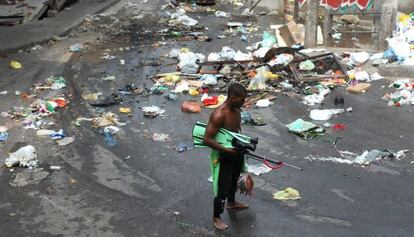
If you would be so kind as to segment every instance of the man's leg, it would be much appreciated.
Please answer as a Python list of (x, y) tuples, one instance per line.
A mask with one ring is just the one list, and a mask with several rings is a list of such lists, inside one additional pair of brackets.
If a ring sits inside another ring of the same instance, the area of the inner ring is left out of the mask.
[[(218, 229), (223, 230), (227, 228), (229, 227), (221, 220), (220, 216), (223, 212), (224, 210), (225, 202), (228, 196), (230, 191), (232, 178), (231, 173), (231, 163), (227, 160), (221, 160), (220, 163), (220, 167), (218, 181), (218, 191), (217, 195), (214, 199), (214, 204), (213, 225)], [(224, 158), (222, 159), (226, 159), (228, 158)]]
[(242, 203), (236, 202), (235, 197), (236, 192), (238, 187), (238, 180), (240, 176), (242, 169), (244, 161), (243, 157), (239, 157), (241, 158), (236, 158), (233, 163), (232, 170), (231, 182), (231, 186), (229, 195), (227, 199), (228, 201), (227, 205), (227, 209), (239, 209), (248, 208), (248, 205)]

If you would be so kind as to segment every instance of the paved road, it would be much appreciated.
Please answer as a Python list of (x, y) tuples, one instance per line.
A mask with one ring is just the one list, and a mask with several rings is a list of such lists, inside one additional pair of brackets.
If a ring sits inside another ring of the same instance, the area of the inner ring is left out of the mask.
[[(17, 168), (11, 172), (4, 168), (0, 168), (0, 210), (1, 236), (296, 236), (404, 236), (412, 236), (413, 202), (414, 191), (409, 188), (413, 181), (412, 152), (405, 159), (380, 162), (365, 168), (358, 166), (306, 160), (309, 155), (324, 157), (338, 156), (330, 141), (342, 136), (337, 145), (338, 150), (359, 153), (372, 149), (389, 149), (395, 151), (411, 148), (414, 135), (410, 125), (413, 118), (412, 107), (388, 107), (381, 98), (386, 91), (381, 87), (388, 84), (386, 80), (376, 82), (368, 92), (360, 95), (351, 95), (339, 87), (327, 96), (321, 108), (333, 108), (333, 97), (343, 94), (347, 107), (352, 106), (353, 112), (339, 115), (329, 122), (347, 124), (345, 131), (328, 135), (322, 138), (305, 141), (288, 132), (284, 125), (300, 117), (308, 118), (309, 107), (301, 103), (301, 98), (280, 95), (269, 108), (251, 110), (252, 115), (262, 117), (269, 124), (262, 127), (243, 126), (244, 133), (260, 137), (258, 152), (303, 167), (305, 171), (297, 171), (287, 167), (255, 178), (256, 189), (252, 198), (239, 197), (252, 207), (248, 210), (237, 213), (226, 213), (223, 217), (230, 225), (230, 229), (222, 232), (215, 231), (211, 225), (212, 205), (211, 185), (208, 181), (208, 150), (197, 149), (179, 153), (173, 149), (181, 142), (191, 144), (191, 128), (196, 121), (206, 121), (211, 111), (207, 109), (198, 114), (185, 114), (180, 111), (181, 102), (192, 97), (188, 95), (180, 95), (178, 101), (166, 101), (161, 95), (125, 97), (122, 106), (132, 107), (133, 116), (119, 115), (126, 125), (121, 127), (117, 146), (111, 147), (105, 144), (103, 136), (86, 121), (75, 127), (71, 122), (79, 117), (94, 117), (98, 110), (87, 104), (81, 95), (86, 93), (101, 92), (108, 94), (130, 83), (149, 87), (153, 84), (149, 77), (158, 72), (174, 72), (175, 66), (142, 66), (158, 59), (172, 48), (187, 47), (196, 52), (207, 54), (212, 51), (218, 51), (226, 44), (243, 51), (246, 46), (238, 37), (228, 37), (222, 41), (215, 38), (226, 21), (207, 14), (199, 14), (201, 24), (208, 27), (212, 42), (175, 41), (140, 34), (148, 30), (159, 30), (163, 28), (155, 16), (144, 11), (145, 17), (130, 26), (130, 30), (107, 40), (96, 41), (96, 32), (90, 31), (73, 34), (62, 42), (29, 53), (15, 54), (0, 59), (0, 91), (8, 90), (9, 94), (2, 96), (1, 110), (8, 110), (15, 106), (28, 106), (14, 94), (14, 90), (29, 91), (33, 83), (41, 82), (50, 75), (63, 75), (68, 84), (63, 93), (70, 96), (70, 106), (47, 119), (56, 123), (52, 128), (63, 128), (68, 134), (76, 136), (76, 141), (67, 147), (59, 147), (48, 139), (38, 138), (33, 130), (26, 130), (8, 119), (0, 118), (0, 124), (9, 124), (11, 136), (5, 143), (1, 143), (0, 163), (7, 153), (25, 144), (33, 144), (37, 148), (41, 166), (51, 174), (37, 184), (16, 188), (8, 184), (21, 169)], [(272, 199), (272, 193), (285, 187), (298, 189), (303, 199), (297, 201), (280, 202)], [(158, 105), (166, 110), (164, 118), (147, 119), (142, 116), (141, 106)], [(81, 40), (90, 42), (82, 53), (67, 54), (68, 45)], [(156, 132), (170, 134), (171, 142), (154, 142), (150, 137)], [(20, 71), (12, 71), (7, 67), (10, 59), (19, 59), (25, 67)], [(258, 23), (266, 29), (268, 22), (276, 22), (276, 16), (260, 16)], [(110, 54), (117, 56), (115, 60), (99, 59), (106, 50), (111, 49)], [(116, 81), (101, 81), (102, 75), (115, 75)], [(159, 40), (168, 43), (159, 47), (148, 47)], [(49, 165), (61, 165), (62, 169), (58, 171), (49, 170)], [(104, 109), (117, 113), (120, 106), (113, 106)], [(164, 58), (160, 64), (167, 65), (176, 61)], [(38, 96), (52, 96), (54, 92), (43, 92)], [(129, 51), (119, 51), (120, 47), (132, 47)], [(127, 65), (119, 65), (119, 59), (124, 59)], [(159, 7), (150, 2), (148, 9)], [(231, 6), (222, 6), (224, 10), (230, 10)]]

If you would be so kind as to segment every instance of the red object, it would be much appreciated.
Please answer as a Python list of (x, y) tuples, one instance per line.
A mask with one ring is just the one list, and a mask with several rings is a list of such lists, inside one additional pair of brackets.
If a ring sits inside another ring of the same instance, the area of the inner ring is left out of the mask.
[(269, 161), (265, 160), (263, 161), (266, 166), (273, 170), (281, 168), (283, 166), (283, 162), (279, 162), (281, 163), (275, 165), (271, 165)]
[(63, 98), (58, 98), (53, 100), (58, 106), (59, 107), (61, 108), (66, 106), (67, 105), (67, 101)]
[(184, 102), (183, 103), (181, 108), (182, 110), (182, 112), (193, 113), (197, 113), (201, 112), (202, 109), (198, 102), (186, 101)]
[(335, 131), (342, 131), (346, 129), (346, 125), (344, 124), (336, 124), (332, 126), (332, 129)]
[(199, 93), (203, 94), (206, 93), (208, 94), (209, 90), (208, 87), (202, 87), (204, 88), (200, 88), (198, 89)]
[(209, 97), (203, 100), (202, 102), (204, 106), (217, 105), (218, 103), (218, 96), (211, 96), (213, 97)]

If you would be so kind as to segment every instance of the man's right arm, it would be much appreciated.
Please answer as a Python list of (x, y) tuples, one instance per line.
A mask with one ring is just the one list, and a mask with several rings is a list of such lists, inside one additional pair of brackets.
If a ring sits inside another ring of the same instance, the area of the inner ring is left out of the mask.
[(214, 111), (211, 115), (208, 123), (203, 141), (206, 145), (223, 153), (234, 154), (235, 150), (228, 148), (226, 148), (218, 143), (214, 138), (217, 133), (224, 124), (224, 114), (219, 111)]

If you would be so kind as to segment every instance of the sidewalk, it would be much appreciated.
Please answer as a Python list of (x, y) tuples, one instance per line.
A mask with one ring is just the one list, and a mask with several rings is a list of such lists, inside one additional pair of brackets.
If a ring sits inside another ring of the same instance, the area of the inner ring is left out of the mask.
[(72, 7), (61, 12), (55, 17), (51, 18), (47, 18), (43, 20), (22, 25), (10, 27), (0, 27), (0, 55), (5, 55), (9, 53), (41, 43), (47, 42), (49, 40), (54, 36), (62, 36), (74, 27), (83, 22), (85, 16), (95, 14), (105, 10), (120, 0), (89, 0), (87, 1), (81, 1), (71, 6)]

